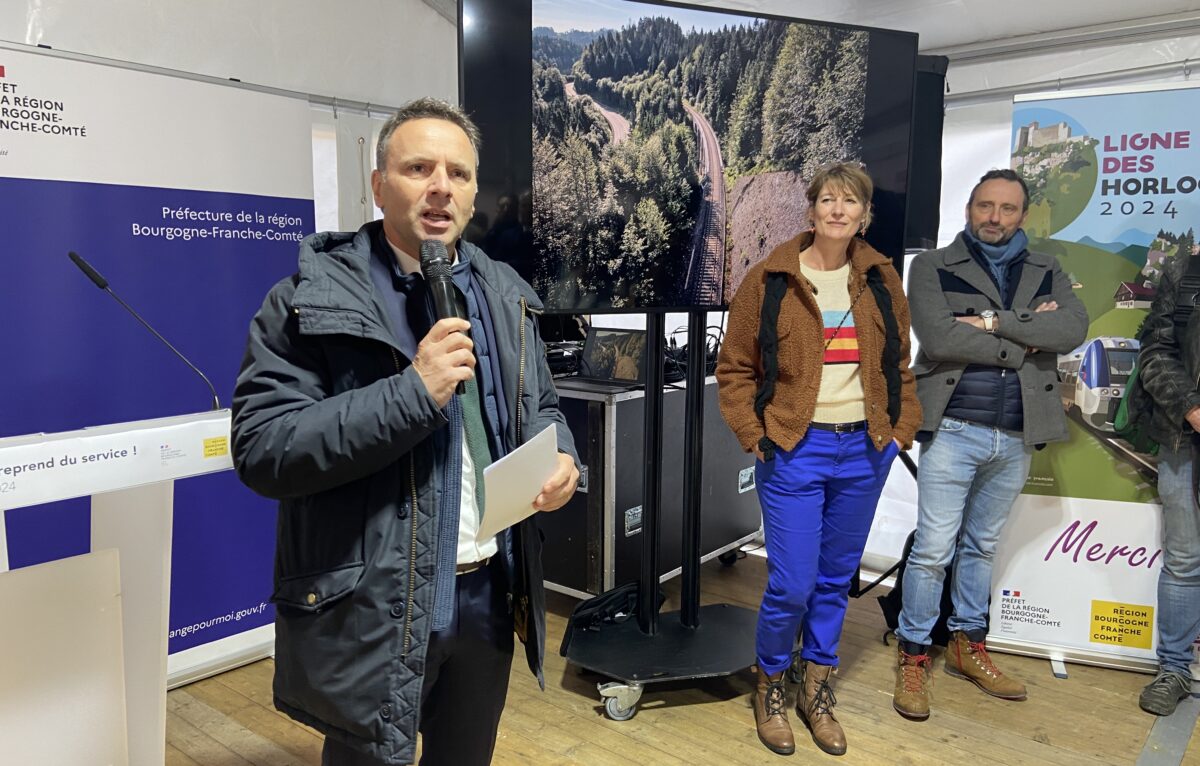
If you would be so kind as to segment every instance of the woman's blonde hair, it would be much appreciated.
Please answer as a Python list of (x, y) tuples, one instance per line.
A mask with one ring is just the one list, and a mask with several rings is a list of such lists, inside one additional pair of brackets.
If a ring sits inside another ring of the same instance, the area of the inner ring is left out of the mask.
[(837, 162), (824, 165), (818, 169), (809, 183), (806, 195), (811, 209), (815, 207), (819, 195), (828, 187), (850, 192), (864, 204), (864, 214), (860, 231), (865, 232), (871, 221), (873, 212), (871, 201), (874, 187), (872, 179), (860, 163), (850, 162)]

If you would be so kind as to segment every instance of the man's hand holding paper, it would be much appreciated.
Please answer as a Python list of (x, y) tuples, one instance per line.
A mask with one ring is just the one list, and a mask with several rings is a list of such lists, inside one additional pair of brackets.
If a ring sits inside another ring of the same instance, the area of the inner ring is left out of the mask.
[(557, 452), (556, 425), (545, 429), (516, 450), (486, 468), (484, 472), (485, 490), (485, 512), (478, 533), (480, 540), (492, 536), (539, 511), (554, 511), (565, 505), (575, 491), (579, 474), (572, 457)]
[(543, 484), (541, 491), (533, 502), (533, 506), (536, 510), (546, 512), (557, 510), (567, 503), (574, 494), (580, 475), (571, 456), (563, 453), (557, 453), (558, 467), (554, 474)]

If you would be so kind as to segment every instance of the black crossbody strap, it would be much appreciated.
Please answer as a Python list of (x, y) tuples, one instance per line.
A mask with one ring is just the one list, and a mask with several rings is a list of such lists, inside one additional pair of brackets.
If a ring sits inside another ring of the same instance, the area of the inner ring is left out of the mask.
[(867, 283), (872, 292), (883, 319), (885, 332), (885, 340), (881, 359), (882, 371), (886, 381), (888, 400), (887, 408), (891, 425), (895, 426), (900, 416), (901, 402), (900, 390), (901, 386), (900, 366), (901, 344), (898, 324), (895, 316), (892, 297), (884, 281), (880, 267), (873, 267), (867, 273)]
[(768, 273), (761, 309), (759, 333), (759, 349), (763, 367), (763, 378), (756, 393), (754, 407), (757, 416), (761, 419), (767, 406), (773, 398), (779, 370), (778, 353), (779, 349), (778, 336), (778, 321), (782, 300), (787, 291), (787, 274), (780, 272)]

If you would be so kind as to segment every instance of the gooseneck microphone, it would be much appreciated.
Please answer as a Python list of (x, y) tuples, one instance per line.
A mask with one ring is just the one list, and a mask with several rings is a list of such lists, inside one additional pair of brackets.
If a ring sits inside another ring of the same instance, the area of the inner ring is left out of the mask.
[[(420, 264), (422, 273), (432, 298), (435, 310), (436, 320), (452, 317), (467, 319), (466, 312), (460, 306), (451, 277), (452, 263), (444, 243), (438, 240), (423, 240), (420, 247)], [(462, 395), (465, 391), (465, 385), (460, 380), (455, 391)]]
[(212, 410), (221, 410), (219, 399), (214, 387), (207, 377), (189, 360), (160, 334), (130, 306), (112, 291), (107, 280), (77, 253), (70, 251), (68, 255), (71, 261), (99, 288), (107, 293), (135, 318), (140, 323), (164, 344), (201, 378), (208, 387), (212, 396)]

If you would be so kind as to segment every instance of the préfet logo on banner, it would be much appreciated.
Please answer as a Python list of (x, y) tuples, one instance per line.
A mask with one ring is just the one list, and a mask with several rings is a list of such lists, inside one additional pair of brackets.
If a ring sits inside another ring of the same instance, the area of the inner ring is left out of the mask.
[(999, 607), (1000, 632), (1013, 632), (1016, 626), (1023, 624), (1051, 628), (1060, 628), (1062, 624), (1061, 618), (1055, 614), (1055, 608), (1022, 595), (1024, 591), (1016, 589), (1002, 589)]
[[(8, 76), (5, 65), (0, 65), (0, 131), (81, 138), (87, 139), (87, 124), (71, 119), (66, 102), (49, 94), (27, 92), (23, 84)], [(3, 149), (3, 154), (7, 156), (7, 149)]]

